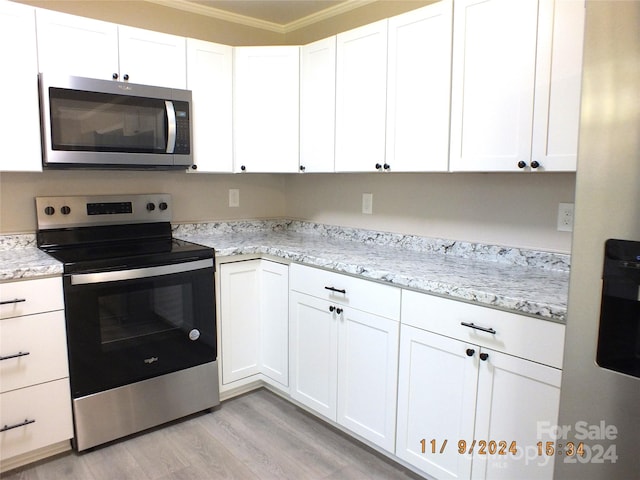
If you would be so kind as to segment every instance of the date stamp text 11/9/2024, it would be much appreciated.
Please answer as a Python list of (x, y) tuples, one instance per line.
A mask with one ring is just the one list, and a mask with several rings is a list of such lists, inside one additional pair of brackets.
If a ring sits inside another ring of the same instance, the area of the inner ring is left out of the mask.
[[(499, 459), (511, 458), (515, 460), (523, 459), (527, 462), (537, 460), (548, 460), (554, 457), (563, 457), (563, 461), (567, 463), (616, 463), (618, 457), (615, 443), (608, 443), (617, 439), (618, 429), (613, 425), (608, 425), (603, 421), (596, 425), (592, 425), (581, 421), (571, 426), (565, 425), (561, 426), (553, 425), (549, 421), (538, 422), (537, 429), (537, 442), (527, 445), (520, 445), (516, 440), (469, 440), (459, 439), (450, 443), (455, 443), (455, 447), (449, 446), (449, 439), (420, 439), (420, 449), (422, 454), (429, 455), (443, 454), (451, 448), (457, 448), (457, 453), (461, 455), (484, 455)], [(568, 441), (569, 432), (573, 433), (573, 439)], [(555, 441), (542, 441), (544, 437), (553, 439)], [(591, 443), (591, 441), (603, 441), (604, 443)]]

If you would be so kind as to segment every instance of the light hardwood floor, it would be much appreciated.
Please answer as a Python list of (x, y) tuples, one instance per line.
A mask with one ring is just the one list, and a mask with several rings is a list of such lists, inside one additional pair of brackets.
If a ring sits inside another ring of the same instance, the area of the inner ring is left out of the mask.
[(375, 479), (419, 479), (419, 477), (269, 391), (261, 389), (224, 402), (211, 413), (198, 415), (80, 454), (70, 453), (0, 475), (3, 480), (113, 480), (133, 479), (137, 480), (268, 479), (350, 480)]

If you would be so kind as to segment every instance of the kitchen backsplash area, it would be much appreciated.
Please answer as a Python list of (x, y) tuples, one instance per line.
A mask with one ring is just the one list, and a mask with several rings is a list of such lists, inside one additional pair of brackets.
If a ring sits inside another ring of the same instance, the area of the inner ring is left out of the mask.
[[(246, 174), (227, 175), (187, 174), (180, 172), (57, 171), (40, 173), (1, 173), (0, 178), (0, 234), (31, 233), (36, 230), (34, 197), (45, 195), (115, 194), (145, 191), (170, 193), (174, 200), (174, 223), (271, 218), (290, 218), (318, 223), (420, 236), (565, 253), (570, 252), (572, 234), (556, 230), (558, 202), (573, 202), (575, 187), (575, 174), (561, 173), (534, 175), (504, 174)], [(373, 193), (372, 215), (361, 212), (363, 193)], [(228, 207), (230, 188), (239, 190), (239, 207)]]

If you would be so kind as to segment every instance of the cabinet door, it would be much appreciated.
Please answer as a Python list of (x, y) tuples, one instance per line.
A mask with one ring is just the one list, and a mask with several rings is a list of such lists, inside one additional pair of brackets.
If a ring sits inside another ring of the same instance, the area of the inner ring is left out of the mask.
[(3, 46), (0, 50), (0, 64), (9, 70), (0, 75), (0, 87), (5, 94), (3, 105), (3, 113), (0, 117), (0, 130), (3, 140), (3, 152), (0, 156), (0, 171), (41, 171), (42, 167), (39, 108), (38, 97), (36, 32), (34, 8), (10, 2), (0, 2), (0, 42)]
[(335, 144), (335, 113), (336, 37), (334, 36), (301, 47), (300, 54), (300, 170), (304, 172), (334, 172)]
[(483, 349), (483, 353), (489, 355), (480, 364), (475, 439), (498, 442), (505, 441), (509, 446), (515, 441), (517, 446), (517, 454), (491, 455), (489, 450), (485, 455), (473, 455), (473, 479), (496, 479), (533, 478), (542, 480), (553, 478), (554, 456), (539, 455), (536, 443), (556, 440), (548, 435), (543, 435), (543, 426), (557, 426), (561, 377), (561, 370), (490, 350)]
[(261, 372), (269, 378), (284, 386), (288, 385), (288, 293), (288, 266), (271, 261), (261, 260), (260, 269), (260, 335), (261, 339), (260, 356)]
[(538, 47), (533, 135), (532, 160), (539, 163), (538, 171), (576, 171), (581, 90), (583, 39), (584, 33), (585, 2), (581, 0), (540, 0)]
[(116, 24), (45, 10), (37, 9), (38, 52), (39, 70), (45, 74), (52, 72), (62, 75), (67, 75), (103, 79), (112, 79), (114, 74), (119, 75), (118, 42), (118, 28)]
[(193, 157), (198, 170), (189, 170), (200, 172), (233, 172), (232, 141), (232, 73), (233, 47), (189, 38), (187, 42), (187, 88), (192, 91)]
[(352, 308), (337, 306), (343, 310), (338, 316), (339, 325), (338, 334), (338, 387), (337, 422), (364, 438), (393, 453), (395, 444), (395, 417), (396, 407), (399, 322), (369, 314)]
[(450, 167), (451, 171), (517, 171), (519, 161), (530, 164), (536, 52), (537, 12), (538, 0), (457, 0), (454, 5), (454, 22), (456, 26), (453, 35)]
[(376, 171), (376, 165), (383, 165), (385, 158), (386, 102), (387, 36), (387, 19), (337, 35), (336, 126), (336, 150), (335, 167), (336, 171)]
[(386, 161), (392, 171), (448, 171), (451, 74), (452, 14), (452, 0), (444, 0), (437, 3), (389, 19), (386, 155)]
[(144, 84), (181, 89), (186, 89), (186, 38), (178, 36), (125, 26), (118, 26), (119, 45), (120, 72), (122, 80), (128, 75), (128, 81), (139, 84)]
[(295, 292), (290, 292), (290, 366), (291, 394), (292, 398), (330, 419), (336, 421), (337, 363), (337, 334), (338, 330), (337, 315), (329, 309), (332, 304), (324, 300)]
[(409, 326), (401, 325), (398, 406), (398, 417), (396, 455), (421, 470), (439, 480), (450, 479), (469, 479), (471, 471), (471, 456), (458, 454), (457, 440), (462, 439), (472, 439), (474, 435), (474, 422), (478, 372), (478, 347)]
[(220, 294), (221, 330), (222, 385), (260, 373), (260, 319), (259, 260), (246, 261), (224, 264), (220, 266)]
[(274, 47), (235, 47), (234, 52), (234, 171), (258, 172), (289, 173), (298, 171), (299, 148), (299, 46), (276, 46)]

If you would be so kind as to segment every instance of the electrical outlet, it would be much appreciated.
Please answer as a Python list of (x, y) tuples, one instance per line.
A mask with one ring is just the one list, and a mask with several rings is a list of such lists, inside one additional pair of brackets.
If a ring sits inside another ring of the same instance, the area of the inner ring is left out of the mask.
[(239, 207), (239, 201), (240, 203), (239, 194), (239, 189), (229, 189), (229, 207)]
[(372, 214), (372, 210), (373, 196), (371, 193), (363, 193), (362, 198), (362, 213), (365, 214)]
[(563, 231), (570, 232), (573, 230), (574, 212), (574, 203), (560, 203), (558, 208), (557, 227), (557, 231)]

